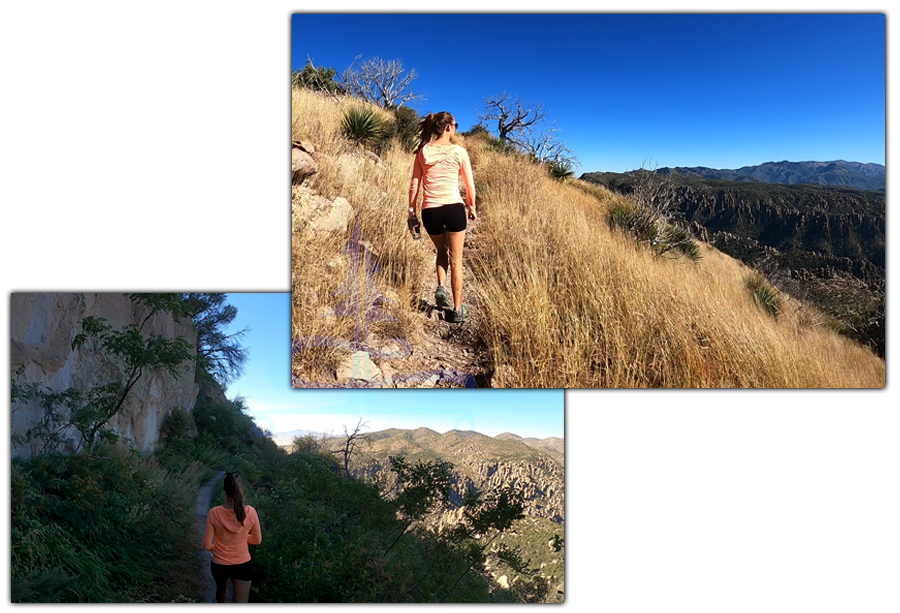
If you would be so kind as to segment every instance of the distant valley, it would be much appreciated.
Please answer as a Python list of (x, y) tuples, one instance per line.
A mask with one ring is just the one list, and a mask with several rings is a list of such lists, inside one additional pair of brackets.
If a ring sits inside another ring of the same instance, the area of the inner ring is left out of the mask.
[[(524, 518), (517, 521), (511, 530), (500, 537), (495, 545), (514, 547), (524, 554), (531, 567), (540, 569), (540, 574), (561, 592), (564, 579), (564, 557), (554, 545), (556, 537), (564, 538), (565, 499), (564, 458), (564, 439), (553, 437), (541, 439), (521, 437), (508, 432), (492, 437), (471, 431), (452, 430), (442, 434), (427, 428), (413, 430), (391, 429), (363, 434), (364, 439), (352, 459), (350, 469), (354, 477), (369, 481), (385, 479), (388, 485), (391, 481), (389, 456), (403, 456), (411, 463), (443, 460), (453, 463), (454, 476), (451, 480), (451, 508), (427, 521), (427, 525), (439, 531), (459, 521), (463, 496), (473, 488), (483, 491), (511, 487), (523, 492), (525, 501)], [(341, 461), (340, 449), (345, 445), (346, 437), (327, 437), (303, 431), (273, 435), (279, 441), (283, 441), (295, 433), (321, 449), (337, 451), (336, 458)], [(489, 568), (497, 581), (503, 582), (502, 574), (508, 572)], [(513, 571), (508, 577), (510, 581), (518, 580)]]

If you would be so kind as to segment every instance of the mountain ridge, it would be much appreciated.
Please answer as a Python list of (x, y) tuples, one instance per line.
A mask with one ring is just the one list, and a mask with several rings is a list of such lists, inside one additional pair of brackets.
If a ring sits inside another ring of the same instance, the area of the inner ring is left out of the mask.
[[(699, 166), (695, 167), (666, 167), (655, 170), (661, 174), (695, 175), (707, 179), (744, 182), (756, 182), (791, 185), (796, 184), (810, 184), (828, 186), (850, 187), (856, 189), (877, 191), (886, 189), (886, 166), (875, 163), (849, 162), (844, 160), (792, 162), (785, 160), (778, 162), (766, 162), (758, 165), (741, 167), (736, 169), (717, 169)], [(584, 173), (588, 175), (595, 173)]]
[[(351, 461), (351, 472), (359, 478), (369, 478), (389, 469), (389, 456), (404, 456), (409, 462), (446, 460), (452, 462), (458, 475), (453, 480), (451, 499), (458, 505), (464, 493), (474, 487), (491, 489), (506, 484), (516, 484), (526, 495), (526, 515), (545, 518), (554, 522), (561, 522), (564, 517), (564, 439), (553, 437), (542, 439), (527, 439), (506, 433), (493, 437), (470, 431), (452, 430), (436, 436), (428, 436), (435, 431), (425, 428), (407, 430), (393, 428), (364, 434), (365, 442)], [(336, 451), (343, 447), (347, 437), (330, 437), (321, 443), (327, 450)]]

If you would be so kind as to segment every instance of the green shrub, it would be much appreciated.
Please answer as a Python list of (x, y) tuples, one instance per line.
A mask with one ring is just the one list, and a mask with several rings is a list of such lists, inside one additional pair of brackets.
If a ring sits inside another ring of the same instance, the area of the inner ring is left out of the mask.
[(195, 545), (191, 537), (194, 521), (193, 508), (198, 472), (173, 474), (155, 459), (99, 445), (91, 452), (65, 457), (49, 453), (29, 461), (13, 460), (12, 535), (11, 561), (14, 602), (167, 602), (181, 595), (195, 595), (200, 587)]
[(182, 408), (177, 408), (169, 413), (164, 422), (161, 431), (161, 439), (164, 445), (172, 447), (178, 446), (179, 447), (185, 446), (189, 439), (190, 434), (196, 429), (196, 425), (192, 416), (189, 412)]
[(337, 72), (333, 67), (325, 68), (324, 66), (316, 67), (308, 63), (303, 69), (294, 71), (291, 79), (292, 87), (301, 87), (317, 91), (321, 91), (333, 94), (338, 94), (345, 93), (343, 89), (335, 79)]
[(745, 278), (745, 284), (757, 304), (773, 317), (777, 318), (781, 314), (782, 298), (779, 292), (775, 289), (764, 275), (757, 271), (754, 271)]
[(419, 142), (419, 126), (420, 118), (414, 109), (404, 106), (391, 108), (390, 110), (394, 116), (395, 121), (386, 127), (382, 139), (384, 149), (390, 140), (396, 140), (405, 152), (412, 153), (416, 150)]
[(347, 138), (364, 146), (373, 147), (377, 146), (384, 131), (384, 126), (379, 116), (375, 110), (360, 106), (355, 106), (348, 109), (344, 114), (342, 122), (343, 133)]

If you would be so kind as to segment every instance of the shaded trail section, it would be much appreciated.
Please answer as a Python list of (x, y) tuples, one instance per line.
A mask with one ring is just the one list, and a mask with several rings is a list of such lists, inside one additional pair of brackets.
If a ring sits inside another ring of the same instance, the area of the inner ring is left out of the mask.
[[(202, 541), (205, 530), (207, 514), (210, 508), (212, 498), (217, 486), (221, 487), (226, 471), (220, 471), (199, 490), (195, 507), (195, 522), (200, 559), (201, 559), (202, 587), (203, 591), (201, 595), (203, 602), (216, 603), (215, 592), (215, 582), (209, 569), (212, 554), (202, 548)], [(233, 602), (233, 596), (230, 581), (227, 602)]]

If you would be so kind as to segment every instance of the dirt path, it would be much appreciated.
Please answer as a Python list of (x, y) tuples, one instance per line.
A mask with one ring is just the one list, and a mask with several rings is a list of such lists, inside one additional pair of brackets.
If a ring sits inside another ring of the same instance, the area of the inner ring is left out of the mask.
[[(205, 530), (207, 513), (211, 506), (211, 501), (215, 491), (223, 482), (225, 471), (220, 471), (215, 477), (202, 486), (198, 493), (197, 501), (195, 505), (196, 529), (198, 537), (199, 554), (202, 562), (201, 566), (203, 591), (202, 597), (204, 602), (215, 603), (215, 582), (210, 574), (209, 565), (211, 558), (211, 553), (202, 548), (202, 540)], [(233, 596), (230, 582), (227, 602), (233, 602)]]
[[(391, 387), (395, 388), (490, 387), (496, 383), (488, 351), (478, 332), (481, 327), (482, 310), (477, 289), (474, 285), (472, 271), (465, 258), (471, 253), (473, 241), (477, 241), (478, 223), (470, 225), (465, 241), (463, 302), (468, 305), (470, 315), (464, 324), (446, 322), (446, 311), (436, 306), (435, 299), (436, 279), (434, 265), (434, 247), (426, 237), (422, 239), (423, 256), (429, 261), (422, 275), (422, 293), (417, 297), (413, 308), (424, 321), (421, 329), (411, 337), (402, 339), (380, 338), (370, 331), (363, 340), (358, 339), (354, 342), (303, 336), (303, 342), (316, 342), (308, 346), (337, 346), (348, 353), (326, 381), (320, 381), (292, 372), (292, 387)], [(294, 351), (303, 351), (297, 348), (300, 340), (295, 339)]]
[[(486, 347), (479, 337), (481, 307), (477, 290), (474, 286), (471, 268), (464, 264), (463, 302), (468, 305), (470, 316), (464, 324), (449, 323), (445, 319), (446, 312), (436, 306), (434, 294), (436, 288), (433, 249), (429, 241), (429, 264), (423, 275), (422, 292), (418, 297), (417, 309), (425, 320), (421, 334), (410, 340), (413, 354), (400, 360), (375, 362), (386, 376), (399, 373), (444, 371), (456, 375), (451, 377), (432, 377), (416, 387), (463, 387), (461, 380), (465, 375), (471, 375), (477, 388), (491, 387), (493, 373)], [(464, 251), (464, 258), (471, 249), (472, 241), (477, 239), (478, 225), (472, 223), (467, 233)], [(446, 285), (449, 293), (449, 277)]]

